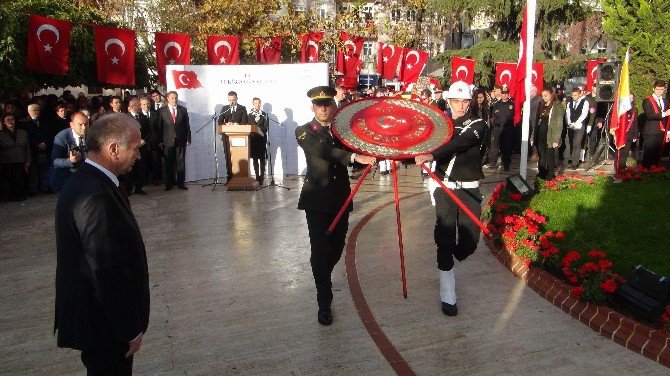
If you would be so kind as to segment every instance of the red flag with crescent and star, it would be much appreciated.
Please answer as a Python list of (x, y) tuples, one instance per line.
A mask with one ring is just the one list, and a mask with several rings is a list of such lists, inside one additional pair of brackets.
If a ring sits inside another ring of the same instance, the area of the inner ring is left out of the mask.
[(300, 36), (301, 40), (301, 62), (306, 63), (319, 62), (319, 58), (321, 50), (321, 46), (320, 43), (323, 38), (324, 32), (311, 32), (309, 33), (303, 34)]
[(400, 47), (384, 43), (380, 43), (379, 47), (378, 56), (377, 73), (379, 73), (383, 79), (392, 80), (395, 78), (398, 73), (398, 67), (401, 60), (403, 49)]
[(358, 84), (358, 77), (361, 69), (362, 63), (360, 56), (362, 52), (364, 41), (364, 37), (351, 36), (342, 30), (340, 33), (340, 39), (343, 43), (342, 50), (338, 51), (337, 56), (337, 61), (336, 74), (339, 73), (343, 75), (342, 86), (349, 88), (355, 88)]
[(69, 50), (71, 33), (71, 22), (59, 20), (41, 16), (31, 15), (29, 20), (28, 35), (28, 49), (27, 68), (31, 70), (46, 73), (57, 75), (65, 75), (68, 71)]
[(401, 81), (407, 84), (407, 83), (416, 82), (425, 66), (428, 60), (429, 56), (428, 52), (417, 50), (413, 50), (409, 48), (403, 48), (403, 56), (401, 72)]
[(135, 39), (136, 35), (133, 30), (116, 28), (103, 26), (93, 26), (97, 61), (98, 80), (101, 82), (118, 85), (135, 85)]
[(257, 59), (260, 63), (267, 64), (276, 64), (280, 62), (281, 56), (282, 38), (283, 37), (279, 36), (265, 38), (261, 37), (257, 37)]
[(156, 32), (155, 37), (158, 75), (160, 84), (164, 86), (166, 84), (165, 69), (166, 65), (190, 65), (190, 55), (191, 43), (190, 36), (186, 34), (166, 33), (162, 33)]
[(476, 61), (472, 59), (462, 58), (454, 56), (451, 63), (451, 83), (459, 81), (463, 81), (471, 85), (474, 84), (474, 74)]
[(239, 54), (239, 36), (208, 36), (207, 39), (208, 64), (213, 65), (237, 65), (240, 63)]
[(173, 80), (175, 85), (175, 89), (194, 89), (203, 87), (199, 81), (197, 76), (195, 72), (191, 71), (185, 71), (173, 70), (172, 73)]
[(543, 80), (544, 71), (543, 62), (534, 62), (532, 66), (531, 79), (531, 84), (537, 88), (538, 96), (543, 91), (544, 85), (544, 78)]
[(606, 62), (605, 58), (596, 59), (588, 60), (587, 64), (586, 79), (586, 91), (590, 93), (597, 79), (598, 75), (598, 64), (601, 63)]
[(497, 62), (496, 66), (495, 85), (499, 87), (505, 86), (510, 87), (514, 82), (514, 76), (516, 69), (516, 63), (504, 62)]

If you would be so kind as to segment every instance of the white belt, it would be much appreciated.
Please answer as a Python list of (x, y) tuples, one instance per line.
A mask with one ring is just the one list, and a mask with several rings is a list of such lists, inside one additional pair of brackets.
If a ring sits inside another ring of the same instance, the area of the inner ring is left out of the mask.
[(479, 181), (464, 181), (466, 182), (458, 181), (444, 181), (445, 186), (450, 189), (470, 189), (479, 188)]

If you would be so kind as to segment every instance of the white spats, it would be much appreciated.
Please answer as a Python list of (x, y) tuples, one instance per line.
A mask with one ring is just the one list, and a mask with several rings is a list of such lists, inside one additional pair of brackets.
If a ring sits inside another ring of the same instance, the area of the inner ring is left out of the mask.
[(441, 301), (448, 304), (455, 305), (456, 303), (455, 281), (455, 277), (453, 269), (449, 271), (439, 271), (440, 279), (440, 289)]

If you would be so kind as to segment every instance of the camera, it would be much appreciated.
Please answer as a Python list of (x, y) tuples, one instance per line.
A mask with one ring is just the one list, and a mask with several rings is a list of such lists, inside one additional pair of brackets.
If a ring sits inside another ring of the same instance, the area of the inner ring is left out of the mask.
[(83, 154), (87, 152), (87, 148), (86, 145), (82, 145), (78, 146), (75, 144), (71, 144), (73, 145), (69, 145), (69, 152), (73, 153), (71, 154), (81, 153)]

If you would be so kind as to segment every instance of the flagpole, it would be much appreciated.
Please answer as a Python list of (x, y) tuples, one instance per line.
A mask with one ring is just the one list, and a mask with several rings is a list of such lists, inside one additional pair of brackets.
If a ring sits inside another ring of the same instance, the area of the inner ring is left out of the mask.
[(527, 18), (526, 33), (526, 42), (524, 46), (526, 57), (526, 70), (524, 86), (525, 96), (525, 101), (523, 105), (522, 131), (521, 155), (520, 160), (520, 173), (524, 180), (527, 176), (528, 160), (528, 149), (530, 129), (530, 91), (532, 83), (532, 66), (534, 58), (533, 50), (536, 15), (536, 0), (527, 0), (526, 5)]

